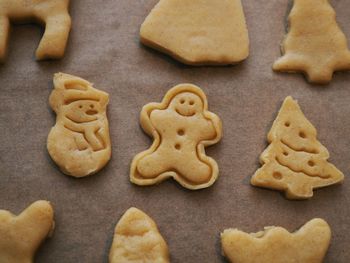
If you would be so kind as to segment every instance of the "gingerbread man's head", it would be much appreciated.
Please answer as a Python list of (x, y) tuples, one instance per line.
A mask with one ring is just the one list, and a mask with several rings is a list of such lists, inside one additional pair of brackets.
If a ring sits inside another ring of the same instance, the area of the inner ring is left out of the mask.
[(176, 95), (176, 96), (172, 98), (170, 103), (169, 108), (172, 109), (182, 116), (188, 117), (193, 116), (199, 113), (202, 113), (204, 109), (204, 105), (202, 100), (197, 94), (190, 92), (183, 92)]

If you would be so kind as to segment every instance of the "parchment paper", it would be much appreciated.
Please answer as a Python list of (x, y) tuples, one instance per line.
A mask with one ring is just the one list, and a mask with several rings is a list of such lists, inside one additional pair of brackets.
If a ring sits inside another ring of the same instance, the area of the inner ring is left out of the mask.
[[(279, 225), (293, 231), (315, 216), (328, 220), (333, 232), (332, 242), (325, 263), (350, 263), (350, 197), (350, 116), (350, 73), (337, 73), (329, 86), (311, 86), (300, 74), (276, 74), (271, 69), (272, 63), (280, 54), (279, 46), (285, 32), (285, 21), (288, 0), (255, 1), (243, 0), (250, 38), (250, 57), (244, 63), (229, 67), (195, 67), (185, 66), (164, 55), (140, 45), (138, 33), (141, 24), (158, 0), (75, 0), (70, 4), (73, 26), (64, 60), (40, 62), (34, 61), (34, 53), (42, 33), (39, 27), (31, 25), (13, 27), (6, 63), (0, 67), (0, 208), (19, 213), (35, 200), (44, 199), (51, 201), (55, 209), (56, 230), (53, 237), (45, 242), (37, 253), (36, 262), (45, 263), (107, 262), (115, 225), (125, 210), (132, 206), (140, 208), (155, 220), (170, 249), (172, 263), (226, 262), (221, 254), (219, 233), (226, 228), (234, 227), (249, 232), (256, 232), (269, 225)], [(139, 127), (139, 112), (144, 104), (154, 101), (159, 102), (167, 90), (175, 85), (186, 82), (197, 84), (207, 93), (210, 109), (222, 118), (225, 136), (220, 143), (208, 149), (207, 153), (218, 161), (221, 176), (211, 188), (194, 192), (186, 190), (171, 180), (154, 187), (139, 187), (129, 183), (129, 166), (134, 155), (150, 146), (151, 140)], [(51, 91), (53, 74), (59, 71), (83, 77), (110, 94), (109, 116), (113, 155), (109, 164), (99, 174), (83, 179), (76, 179), (63, 175), (51, 160), (46, 149), (46, 138), (56, 119), (47, 102)], [(317, 190), (310, 201), (288, 201), (279, 192), (251, 187), (249, 179), (259, 166), (258, 158), (267, 145), (266, 136), (282, 102), (288, 94), (298, 99), (303, 111), (319, 132), (319, 140), (330, 150), (331, 160), (346, 176), (344, 184)], [(338, 22), (350, 40), (350, 6), (348, 0), (332, 0)]]

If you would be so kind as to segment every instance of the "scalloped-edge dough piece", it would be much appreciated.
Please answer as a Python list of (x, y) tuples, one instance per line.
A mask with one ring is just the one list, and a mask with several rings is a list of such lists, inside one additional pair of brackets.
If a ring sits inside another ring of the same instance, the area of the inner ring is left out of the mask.
[(52, 235), (54, 228), (54, 212), (51, 204), (47, 201), (40, 200), (33, 203), (20, 214), (17, 216), (5, 210), (0, 210), (0, 263), (22, 263), (33, 262), (35, 253), (44, 240)]
[(109, 97), (107, 93), (94, 88), (92, 84), (81, 78), (67, 74), (61, 73), (54, 74), (54, 89), (51, 94), (49, 99), (50, 105), (57, 115), (55, 125), (50, 132), (47, 141), (47, 147), (51, 157), (65, 174), (76, 177), (84, 177), (96, 173), (105, 166), (110, 159), (111, 155), (111, 145), (109, 133), (109, 126), (106, 113)]
[(288, 72), (301, 72), (305, 74), (309, 82), (319, 84), (326, 84), (331, 81), (334, 71), (350, 70), (350, 54), (347, 43), (346, 37), (337, 24), (335, 12), (328, 0), (294, 0), (294, 4), (288, 19), (289, 23), (289, 30), (283, 42), (281, 49), (283, 56), (274, 63), (273, 68), (275, 71)]
[(147, 17), (141, 27), (140, 32), (141, 42), (145, 45), (165, 53), (186, 64), (193, 65), (220, 65), (235, 64), (246, 59), (249, 54), (249, 39), (241, 0), (227, 0), (223, 1), (213, 0), (160, 0)]
[(264, 231), (249, 234), (236, 229), (227, 229), (221, 234), (222, 254), (229, 259), (233, 263), (322, 263), (329, 246), (331, 238), (331, 230), (327, 222), (322, 219), (317, 218), (308, 222), (302, 227), (294, 233), (290, 233), (285, 229), (281, 227), (265, 227)]
[(343, 173), (337, 169), (334, 165), (328, 162), (329, 154), (328, 150), (317, 140), (317, 132), (314, 126), (306, 119), (296, 100), (289, 96), (285, 100), (271, 129), (268, 136), (269, 147), (260, 155), (260, 161), (263, 166), (255, 172), (251, 180), (251, 185), (284, 191), (288, 199), (305, 199), (313, 197), (313, 189), (324, 187), (342, 182), (345, 179)]
[(10, 29), (10, 22), (19, 23), (37, 23), (45, 25), (45, 32), (36, 51), (36, 56), (37, 60), (52, 59), (62, 58), (64, 54), (71, 26), (71, 19), (68, 12), (69, 0), (0, 0), (0, 62), (4, 61), (6, 54), (7, 47)]
[(180, 84), (169, 90), (164, 97), (161, 103), (151, 103), (144, 106), (141, 112), (140, 119), (141, 126), (146, 133), (154, 138), (152, 146), (147, 150), (136, 155), (133, 160), (131, 165), (130, 178), (131, 182), (140, 185), (152, 185), (160, 182), (170, 177), (174, 178), (180, 184), (188, 189), (195, 190), (211, 186), (217, 179), (219, 171), (218, 166), (215, 160), (207, 156), (205, 152), (205, 147), (215, 144), (222, 138), (222, 126), (220, 118), (216, 115), (208, 110), (208, 104), (206, 96), (200, 88), (191, 84)]
[(116, 225), (113, 242), (110, 250), (109, 259), (109, 263), (169, 263), (169, 253), (167, 244), (161, 235), (154, 221), (147, 215), (139, 209), (133, 207), (128, 209)]

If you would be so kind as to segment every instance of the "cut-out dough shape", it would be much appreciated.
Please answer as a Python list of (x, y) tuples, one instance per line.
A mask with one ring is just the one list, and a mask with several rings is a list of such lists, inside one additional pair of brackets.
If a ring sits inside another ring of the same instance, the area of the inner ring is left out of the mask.
[(136, 208), (130, 208), (124, 214), (116, 226), (114, 235), (114, 239), (110, 250), (109, 259), (109, 263), (135, 263), (139, 262), (146, 263), (169, 263), (169, 256), (168, 247), (165, 241), (161, 235), (154, 221), (150, 217), (140, 210)]
[(337, 24), (335, 12), (328, 0), (294, 0), (294, 5), (289, 16), (289, 31), (284, 40), (282, 46), (282, 52), (283, 56), (274, 63), (273, 69), (277, 71), (288, 72), (303, 72), (311, 83), (325, 84), (331, 81), (334, 71), (350, 70), (350, 53), (348, 49), (346, 37)]
[(235, 229), (226, 229), (221, 235), (221, 241), (223, 254), (233, 263), (322, 263), (329, 246), (331, 237), (331, 230), (327, 222), (322, 219), (313, 219), (307, 223), (296, 232), (290, 233), (285, 229), (281, 227), (265, 227), (264, 231), (249, 234)]
[(172, 177), (183, 186), (189, 189), (194, 190), (208, 187), (214, 183), (218, 176), (218, 167), (216, 161), (205, 154), (205, 147), (216, 143), (222, 138), (222, 126), (221, 121), (218, 116), (208, 110), (208, 104), (207, 99), (204, 93), (199, 87), (189, 84), (181, 84), (170, 89), (164, 97), (161, 103), (151, 103), (144, 106), (141, 113), (140, 119), (141, 125), (145, 132), (154, 138), (152, 146), (147, 150), (136, 155), (132, 162), (130, 176), (131, 182), (140, 185), (150, 185), (158, 183), (170, 177)]
[(333, 165), (327, 161), (329, 157), (329, 152), (317, 139), (317, 132), (313, 125), (306, 119), (297, 102), (291, 97), (287, 97), (284, 102), (272, 127), (268, 135), (269, 147), (260, 155), (260, 161), (263, 166), (257, 170), (251, 180), (252, 185), (284, 191), (288, 199), (305, 199), (313, 196), (313, 189), (327, 186), (342, 182), (345, 176)]
[(33, 262), (35, 253), (43, 241), (53, 233), (54, 227), (54, 214), (53, 209), (49, 202), (45, 201), (36, 201), (23, 211), (20, 215), (16, 216), (9, 212), (4, 210), (0, 210), (0, 263), (28, 263)]
[(71, 75), (60, 73), (54, 75), (54, 89), (49, 97), (50, 105), (57, 115), (55, 127), (52, 128), (48, 137), (47, 146), (49, 152), (52, 158), (64, 173), (76, 177), (82, 177), (93, 174), (97, 172), (104, 167), (111, 157), (111, 146), (109, 132), (109, 126), (106, 114), (106, 110), (109, 99), (109, 95), (103, 91), (93, 88), (92, 84), (85, 80)]
[(19, 23), (35, 22), (45, 25), (45, 32), (36, 51), (36, 56), (37, 60), (50, 59), (55, 59), (63, 57), (71, 26), (71, 19), (68, 12), (69, 0), (0, 0), (0, 61), (4, 61), (6, 54), (10, 26), (10, 22)]
[(145, 45), (161, 51), (186, 64), (195, 65), (224, 65), (237, 63), (247, 58), (249, 54), (249, 40), (242, 5), (240, 0), (227, 0), (223, 1), (213, 0), (160, 0), (145, 20), (141, 27), (140, 32), (141, 42)]

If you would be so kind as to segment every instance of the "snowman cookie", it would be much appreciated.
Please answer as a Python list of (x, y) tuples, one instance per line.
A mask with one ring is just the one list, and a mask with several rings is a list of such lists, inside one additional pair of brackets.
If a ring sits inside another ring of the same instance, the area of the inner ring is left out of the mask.
[(141, 125), (145, 132), (154, 138), (152, 146), (147, 150), (136, 155), (133, 160), (131, 165), (130, 178), (131, 182), (140, 185), (152, 185), (160, 182), (170, 177), (174, 178), (178, 182), (184, 187), (193, 190), (209, 187), (214, 183), (218, 176), (218, 166), (215, 160), (207, 156), (205, 152), (205, 147), (216, 143), (222, 138), (222, 126), (220, 118), (216, 115), (208, 110), (208, 104), (205, 93), (198, 87), (190, 84), (181, 84), (170, 89), (164, 97), (162, 103), (151, 103), (144, 106), (141, 113), (140, 119)]

